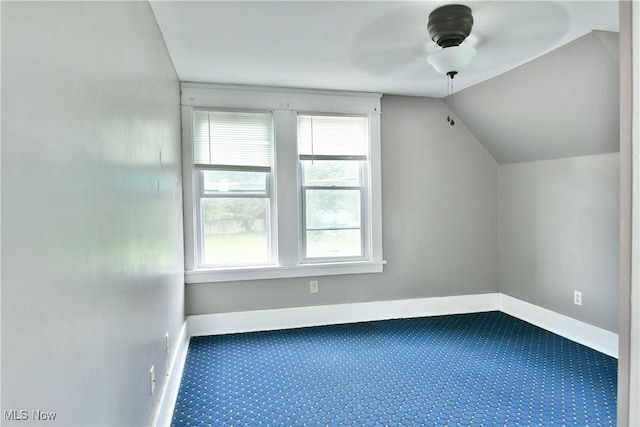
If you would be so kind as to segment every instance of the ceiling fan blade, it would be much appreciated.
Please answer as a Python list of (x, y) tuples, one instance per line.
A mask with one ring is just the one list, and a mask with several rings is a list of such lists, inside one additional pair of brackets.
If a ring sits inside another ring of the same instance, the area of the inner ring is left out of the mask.
[(522, 50), (523, 46), (531, 44), (548, 44), (558, 39), (566, 30), (570, 22), (569, 14), (560, 4), (550, 2), (516, 1), (499, 2), (485, 2), (477, 7), (473, 6), (474, 24), (469, 40), (473, 47), (480, 51), (485, 48), (518, 49)]

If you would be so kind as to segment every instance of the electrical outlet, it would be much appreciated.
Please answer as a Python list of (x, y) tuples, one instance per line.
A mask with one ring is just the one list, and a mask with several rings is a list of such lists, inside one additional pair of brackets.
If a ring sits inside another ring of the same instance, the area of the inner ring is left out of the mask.
[(170, 339), (169, 332), (166, 332), (165, 337), (165, 355), (168, 356), (170, 351)]
[(582, 305), (582, 293), (579, 291), (575, 290), (574, 293), (574, 304), (579, 305), (579, 306)]
[(311, 280), (310, 283), (310, 293), (318, 293), (319, 291), (319, 284), (318, 280)]
[(155, 390), (155, 382), (156, 382), (154, 369), (154, 365), (152, 365), (149, 371), (149, 376), (150, 384), (149, 382), (150, 388), (150, 395), (154, 395), (153, 394)]

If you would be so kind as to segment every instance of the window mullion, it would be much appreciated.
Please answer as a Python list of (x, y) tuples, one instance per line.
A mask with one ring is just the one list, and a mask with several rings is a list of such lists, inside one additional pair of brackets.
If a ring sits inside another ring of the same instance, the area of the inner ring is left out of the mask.
[(277, 142), (275, 153), (275, 198), (276, 207), (275, 212), (277, 220), (277, 248), (279, 264), (283, 266), (292, 266), (299, 264), (299, 249), (301, 242), (299, 235), (300, 226), (299, 205), (300, 196), (298, 188), (297, 143), (297, 116), (295, 112), (286, 110), (275, 110), (274, 115), (275, 133)]
[(367, 231), (369, 238), (366, 243), (370, 259), (377, 260), (383, 258), (382, 245), (382, 212), (381, 149), (380, 118), (380, 114), (369, 114), (370, 125), (369, 128), (370, 136), (369, 161), (366, 167), (367, 190), (366, 199)]

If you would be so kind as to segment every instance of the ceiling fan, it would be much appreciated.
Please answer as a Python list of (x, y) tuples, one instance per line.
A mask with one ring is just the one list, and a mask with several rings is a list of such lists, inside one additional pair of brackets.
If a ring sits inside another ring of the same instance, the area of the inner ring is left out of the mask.
[(468, 6), (457, 4), (443, 6), (436, 9), (429, 15), (428, 27), (428, 31), (431, 38), (436, 44), (442, 48), (429, 56), (427, 60), (438, 72), (452, 77), (468, 65), (477, 52), (474, 48), (467, 46), (461, 46), (462, 42), (470, 35), (474, 21), (471, 10)]
[[(427, 57), (427, 62), (433, 66), (436, 71), (449, 77), (447, 91), (447, 96), (453, 95), (453, 79), (461, 70), (467, 67), (477, 52), (474, 48), (461, 45), (471, 32), (474, 21), (471, 10), (467, 5), (453, 4), (439, 7), (429, 14), (428, 31), (431, 38), (441, 49), (433, 53)], [(452, 126), (456, 123), (451, 117), (451, 111), (447, 116), (447, 120)]]

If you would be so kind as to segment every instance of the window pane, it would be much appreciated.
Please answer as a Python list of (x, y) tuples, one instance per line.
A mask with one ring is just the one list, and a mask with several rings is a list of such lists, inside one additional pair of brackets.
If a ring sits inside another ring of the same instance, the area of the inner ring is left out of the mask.
[(304, 180), (303, 186), (361, 186), (361, 179), (360, 168), (362, 161), (321, 161), (315, 160), (313, 161), (302, 161)]
[(269, 263), (269, 242), (266, 221), (268, 214), (268, 198), (211, 198), (202, 200), (203, 236), (203, 263), (210, 265), (255, 265)]
[(204, 194), (230, 193), (261, 193), (266, 194), (268, 173), (258, 172), (217, 171), (200, 171), (203, 175), (204, 190)]
[(361, 194), (359, 190), (341, 190), (306, 190), (306, 205), (305, 209), (306, 217), (306, 226), (308, 230), (314, 229), (333, 228), (361, 228), (360, 200)]
[(361, 230), (325, 230), (321, 231), (307, 231), (306, 236), (306, 242), (307, 258), (328, 258), (351, 257), (362, 256), (361, 234)]

